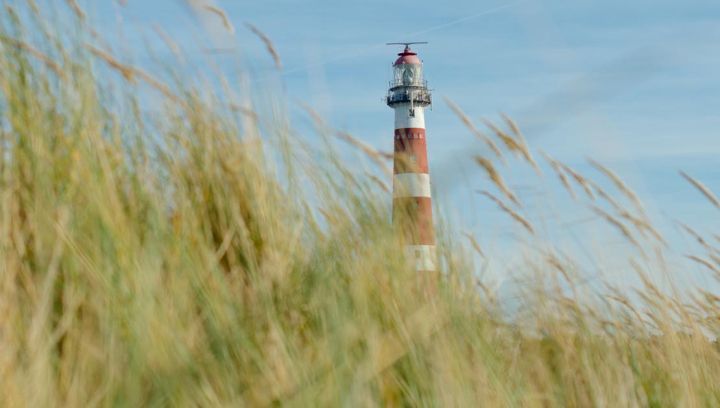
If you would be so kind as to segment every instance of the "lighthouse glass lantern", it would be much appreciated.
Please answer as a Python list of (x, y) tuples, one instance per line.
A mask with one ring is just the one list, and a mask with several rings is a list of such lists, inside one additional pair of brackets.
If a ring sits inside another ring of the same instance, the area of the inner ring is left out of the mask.
[(413, 63), (402, 63), (394, 66), (394, 83), (399, 86), (422, 86), (423, 82), (422, 71), (422, 65)]

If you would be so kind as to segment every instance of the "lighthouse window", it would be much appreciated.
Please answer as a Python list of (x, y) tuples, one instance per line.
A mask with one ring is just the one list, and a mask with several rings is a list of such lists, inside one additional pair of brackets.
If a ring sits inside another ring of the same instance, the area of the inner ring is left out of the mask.
[(400, 83), (402, 80), (402, 69), (399, 67), (395, 67), (394, 72), (394, 82), (396, 83)]

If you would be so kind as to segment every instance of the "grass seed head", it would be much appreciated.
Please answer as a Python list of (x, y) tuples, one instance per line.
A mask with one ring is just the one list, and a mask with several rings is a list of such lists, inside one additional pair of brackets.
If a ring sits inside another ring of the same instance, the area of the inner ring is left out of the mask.
[(489, 198), (498, 205), (499, 208), (506, 213), (513, 219), (520, 224), (531, 234), (535, 235), (535, 230), (531, 223), (497, 197), (489, 192), (485, 191), (478, 191), (478, 193), (483, 195)]
[(235, 29), (225, 11), (218, 7), (211, 5), (204, 5), (204, 9), (218, 16), (221, 20), (223, 25), (227, 31), (231, 34), (235, 34)]
[(593, 159), (588, 159), (592, 166), (596, 168), (612, 181), (615, 186), (619, 190), (635, 204), (639, 210), (643, 208), (642, 202), (634, 191), (630, 188), (627, 185), (615, 172)]
[[(482, 120), (486, 127), (490, 129), (503, 143), (509, 151), (521, 157), (535, 169), (535, 171), (539, 173), (539, 169), (531, 154), (527, 145), (522, 137), (519, 133), (514, 136), (512, 136), (501, 129), (489, 120), (484, 119)], [(505, 116), (502, 116), (508, 120), (510, 119)], [(517, 126), (514, 123), (513, 121), (513, 126)]]
[(619, 220), (613, 216), (596, 206), (591, 206), (592, 210), (617, 229), (621, 232), (623, 236), (637, 248), (642, 250), (642, 248), (638, 241), (634, 237), (629, 228), (626, 226)]
[(499, 190), (509, 199), (514, 203), (519, 206), (521, 205), (517, 197), (509, 188), (500, 174), (494, 166), (491, 161), (485, 158), (480, 156), (476, 156), (475, 159), (476, 163), (485, 171), (488, 177)]
[(253, 24), (246, 22), (245, 26), (261, 40), (266, 47), (269, 54), (270, 54), (277, 69), (282, 69), (282, 64), (280, 56), (270, 38)]
[(546, 160), (554, 171), (563, 186), (573, 199), (578, 199), (561, 164), (556, 160), (545, 153), (541, 151), (541, 153)]
[(709, 200), (716, 208), (720, 208), (720, 201), (714, 193), (707, 187), (701, 182), (682, 171), (680, 171), (681, 176), (689, 182)]
[(453, 102), (449, 99), (445, 97), (445, 101), (451, 109), (455, 114), (471, 132), (475, 136), (486, 144), (495, 155), (499, 158), (503, 157), (502, 153), (495, 142), (485, 134), (479, 131), (469, 118), (460, 108), (460, 107)]

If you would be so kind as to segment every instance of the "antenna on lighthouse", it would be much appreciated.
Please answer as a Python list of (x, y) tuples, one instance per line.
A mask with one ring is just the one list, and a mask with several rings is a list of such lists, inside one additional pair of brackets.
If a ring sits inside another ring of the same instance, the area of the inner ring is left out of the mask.
[(409, 48), (410, 45), (419, 44), (428, 44), (428, 42), (389, 42), (391, 43), (386, 43), (386, 45), (405, 45), (406, 49), (410, 49)]

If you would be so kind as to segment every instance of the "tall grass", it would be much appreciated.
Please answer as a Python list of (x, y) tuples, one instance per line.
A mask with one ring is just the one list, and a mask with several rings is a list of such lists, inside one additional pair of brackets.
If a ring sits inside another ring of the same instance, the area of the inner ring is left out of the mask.
[[(64, 26), (51, 22), (30, 4), (19, 10), (6, 6), (0, 29), (0, 395), (5, 406), (221, 406), (285, 404), (291, 405), (594, 406), (716, 406), (720, 404), (720, 351), (712, 340), (720, 333), (720, 296), (698, 288), (685, 296), (656, 287), (647, 265), (664, 268), (662, 261), (634, 265), (644, 285), (633, 292), (610, 286), (600, 294), (587, 293), (579, 284), (581, 266), (544, 245), (523, 266), (534, 279), (523, 281), (523, 294), (510, 314), (499, 295), (477, 280), (462, 233), (441, 228), (441, 275), (419, 277), (402, 256), (402, 241), (388, 222), (387, 181), (344, 163), (332, 150), (316, 151), (296, 139), (283, 125), (270, 122), (258, 111), (167, 76), (150, 74), (126, 63), (96, 38), (80, 10), (77, 22), (84, 27), (77, 36), (57, 38)], [(549, 165), (568, 189), (581, 188), (603, 218), (637, 248), (638, 256), (662, 257), (663, 242), (636, 197), (613, 171), (595, 163), (618, 187), (617, 193), (602, 190), (598, 183), (548, 156)], [(489, 192), (483, 192), (530, 234), (533, 221), (523, 217), (520, 199), (500, 177), (498, 156), (477, 159), (507, 201)], [(507, 118), (507, 131), (492, 123), (482, 142), (504, 147), (540, 171), (516, 124)], [(687, 256), (720, 279), (720, 254), (716, 242), (686, 226), (704, 250)], [(346, 133), (338, 135), (381, 164), (385, 157)], [(708, 187), (685, 174), (706, 197), (715, 197)], [(469, 234), (470, 245), (483, 257), (489, 256)], [(126, 92), (110, 85), (119, 78), (131, 87)], [(475, 134), (482, 133), (453, 105)]]

